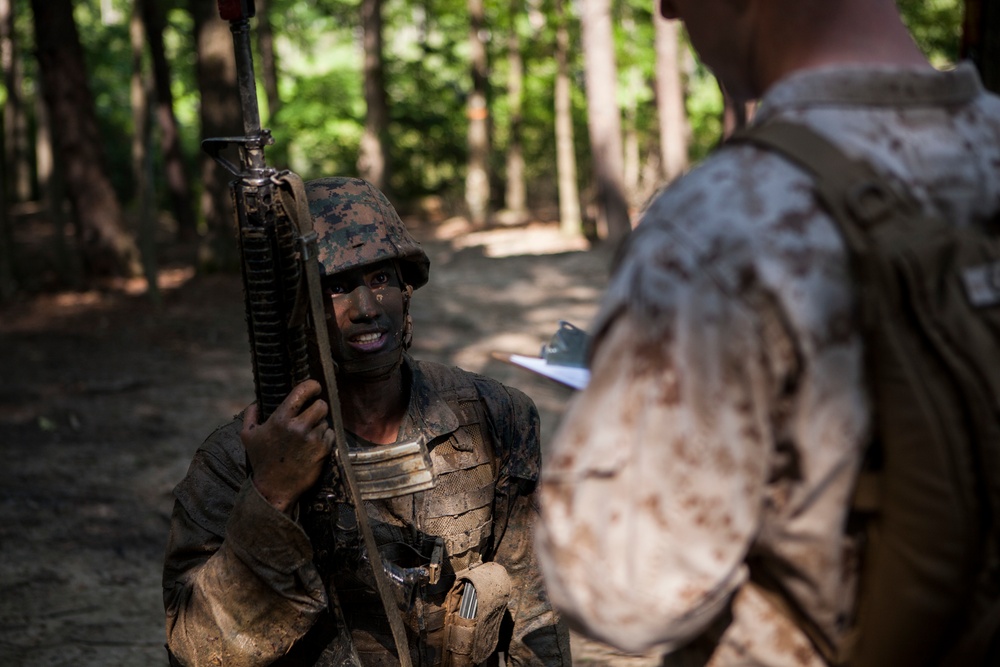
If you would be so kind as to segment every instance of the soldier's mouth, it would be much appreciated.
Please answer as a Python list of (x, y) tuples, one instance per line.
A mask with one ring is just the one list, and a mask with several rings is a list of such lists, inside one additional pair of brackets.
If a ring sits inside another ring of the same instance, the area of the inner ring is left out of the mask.
[(376, 349), (380, 347), (381, 343), (385, 336), (385, 333), (376, 331), (359, 334), (351, 337), (349, 342), (354, 347), (364, 351)]

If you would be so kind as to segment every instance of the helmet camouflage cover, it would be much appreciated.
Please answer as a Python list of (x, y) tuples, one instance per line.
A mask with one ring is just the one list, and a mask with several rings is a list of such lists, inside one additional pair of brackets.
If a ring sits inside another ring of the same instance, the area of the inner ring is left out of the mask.
[(415, 289), (427, 283), (429, 270), (429, 259), (417, 241), (409, 234), (394, 208), (383, 193), (366, 181), (358, 178), (329, 177), (308, 181), (305, 185), (310, 210), (318, 237), (318, 253), (322, 273), (327, 276), (350, 269), (387, 260), (397, 260), (404, 281)]

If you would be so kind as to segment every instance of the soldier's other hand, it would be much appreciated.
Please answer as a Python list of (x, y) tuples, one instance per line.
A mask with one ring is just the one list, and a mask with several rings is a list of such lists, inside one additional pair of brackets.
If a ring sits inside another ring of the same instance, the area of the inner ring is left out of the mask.
[(332, 439), (326, 438), (328, 405), (321, 399), (317, 398), (321, 391), (321, 385), (314, 380), (306, 380), (295, 387), (269, 418), (262, 424), (258, 424), (259, 414), (257, 403), (252, 405), (245, 411), (241, 440), (246, 450), (255, 487), (268, 502), (281, 511), (290, 513), (300, 496), (318, 480), (331, 449)]

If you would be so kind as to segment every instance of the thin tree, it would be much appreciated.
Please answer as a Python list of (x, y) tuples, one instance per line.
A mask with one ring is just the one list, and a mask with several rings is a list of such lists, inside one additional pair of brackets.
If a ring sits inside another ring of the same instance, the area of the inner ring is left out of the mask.
[(361, 5), (364, 53), (363, 72), (366, 111), (364, 132), (361, 140), (358, 164), (359, 174), (384, 192), (388, 189), (389, 179), (388, 132), (389, 112), (384, 75), (383, 32), (382, 0), (362, 0)]
[(994, 92), (1000, 93), (1000, 7), (997, 2), (988, 0), (966, 0), (961, 48), (961, 57), (969, 59), (976, 65), (985, 87)]
[(147, 281), (147, 294), (152, 302), (158, 305), (161, 301), (158, 283), (158, 274), (156, 248), (156, 212), (154, 204), (155, 197), (152, 174), (151, 137), (151, 83), (143, 63), (145, 29), (141, 1), (133, 5), (129, 23), (132, 69), (130, 88), (130, 98), (133, 122), (132, 153), (133, 169), (136, 186), (137, 209), (139, 240), (144, 274)]
[(572, 111), (572, 84), (569, 69), (570, 40), (566, 14), (563, 0), (555, 0), (556, 42), (555, 52), (557, 67), (554, 88), (554, 106), (560, 229), (564, 234), (572, 236), (582, 235), (583, 231), (580, 201), (577, 179), (577, 168)]
[(736, 131), (745, 127), (751, 118), (753, 110), (753, 103), (748, 102), (744, 103), (738, 102), (731, 97), (721, 82), (717, 80), (718, 85), (723, 96), (723, 101), (722, 124), (723, 134), (719, 141), (722, 141), (730, 136)]
[[(623, 183), (626, 196), (630, 204), (635, 205), (642, 199), (640, 191), (641, 154), (638, 122), (639, 100), (640, 93), (648, 89), (648, 84), (637, 63), (637, 49), (634, 40), (625, 40), (624, 51), (626, 65), (622, 66), (619, 78), (623, 89), (621, 114), (623, 125)], [(623, 32), (627, 35), (635, 34), (637, 28), (633, 8), (627, 3), (622, 3), (620, 11), (621, 16), (620, 21)]]
[(66, 193), (62, 171), (56, 161), (52, 137), (53, 133), (51, 120), (42, 93), (36, 95), (35, 105), (36, 129), (35, 137), (36, 171), (41, 198), (53, 229), (54, 249), (59, 280), (74, 289), (79, 287), (84, 282), (79, 254), (73, 251), (67, 239), (72, 232), (72, 221), (66, 213)]
[(180, 239), (186, 241), (193, 240), (197, 234), (197, 219), (194, 210), (190, 175), (181, 143), (181, 135), (174, 108), (174, 101), (171, 84), (171, 70), (165, 54), (163, 35), (166, 23), (161, 0), (135, 0), (140, 10), (150, 54), (153, 77), (155, 112), (159, 133), (165, 184)]
[(681, 52), (678, 22), (665, 20), (658, 11), (654, 11), (656, 70), (656, 100), (659, 126), (660, 152), (663, 178), (669, 182), (685, 171), (688, 165), (688, 153), (689, 131), (685, 106), (684, 88), (681, 75)]
[(88, 82), (83, 51), (74, 19), (72, 0), (31, 0), (34, 19), (36, 50), (43, 90), (51, 117), (57, 155), (64, 169), (67, 193), (76, 215), (77, 235), (87, 275), (95, 277), (118, 275), (137, 276), (140, 271), (138, 251), (133, 238), (124, 230), (122, 210), (108, 174), (92, 96)]
[[(11, 228), (6, 196), (8, 165), (12, 162), (7, 152), (11, 137), (8, 131), (3, 137), (3, 153), (4, 159), (0, 161), (0, 302), (7, 302), (17, 290), (17, 284), (14, 276), (13, 261), (13, 236)], [(11, 97), (14, 86), (13, 65), (14, 50), (13, 29), (13, 9), (11, 0), (0, 0), (0, 55), (7, 94), (6, 106), (11, 106)], [(10, 120), (4, 116), (5, 128), (9, 126)]]
[(617, 69), (611, 20), (611, 0), (583, 0), (582, 5), (582, 39), (584, 56), (588, 122), (596, 194), (598, 235), (614, 243), (629, 234), (631, 227), (623, 180), (624, 167), (620, 111), (617, 102)]
[(527, 215), (527, 198), (525, 176), (525, 166), (522, 141), (523, 109), (524, 66), (518, 27), (518, 18), (523, 11), (523, 0), (511, 0), (509, 11), (511, 24), (509, 30), (507, 48), (509, 70), (507, 92), (510, 110), (509, 137), (506, 154), (506, 176), (505, 207), (515, 220), (522, 221)]
[(0, 61), (2, 65), (6, 95), (3, 117), (4, 131), (5, 160), (8, 170), (7, 176), (11, 187), (8, 191), (15, 201), (26, 201), (31, 198), (32, 182), (29, 143), (28, 121), (23, 94), (23, 64), (18, 54), (17, 36), (15, 28), (15, 3), (11, 0), (0, 0)]
[(487, 99), (488, 73), (488, 59), (485, 41), (485, 8), (483, 0), (468, 0), (470, 23), (469, 37), (472, 87), (468, 100), (468, 158), (465, 195), (471, 222), (478, 226), (486, 224), (489, 214), (490, 184), (488, 163), (490, 151), (489, 114)]
[(279, 112), (282, 106), (278, 83), (278, 63), (274, 40), (273, 26), (270, 20), (271, 0), (256, 0), (257, 38), (257, 45), (260, 56), (260, 73), (266, 97), (268, 118), (273, 119)]
[(13, 237), (8, 209), (6, 202), (6, 165), (0, 160), (0, 303), (4, 303), (10, 300), (17, 290), (17, 282), (14, 275), (13, 258)]
[[(199, 0), (189, 0), (189, 10), (194, 20), (197, 55), (196, 73), (201, 100), (200, 115), (202, 138), (238, 136), (243, 130), (236, 75), (236, 66), (232, 34), (227, 23), (220, 18), (216, 10), (216, 3)], [(232, 175), (227, 172), (208, 155), (203, 154), (201, 160), (201, 180), (203, 187), (200, 207), (208, 232), (200, 250), (200, 268), (204, 270), (235, 270), (239, 267), (238, 248), (234, 235), (234, 216), (229, 185)]]

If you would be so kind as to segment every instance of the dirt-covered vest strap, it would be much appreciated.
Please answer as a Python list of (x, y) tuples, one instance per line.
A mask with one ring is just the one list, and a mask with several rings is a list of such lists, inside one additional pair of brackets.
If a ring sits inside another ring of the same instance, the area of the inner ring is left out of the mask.
[(458, 419), (459, 427), (444, 440), (431, 444), (430, 454), (437, 481), (436, 487), (422, 494), (420, 503), (421, 531), (430, 535), (440, 536), (444, 542), (446, 556), (455, 572), (481, 561), (493, 531), (493, 507), (499, 464), (484, 408), (474, 391), (459, 391), (445, 396), (446, 403)]

